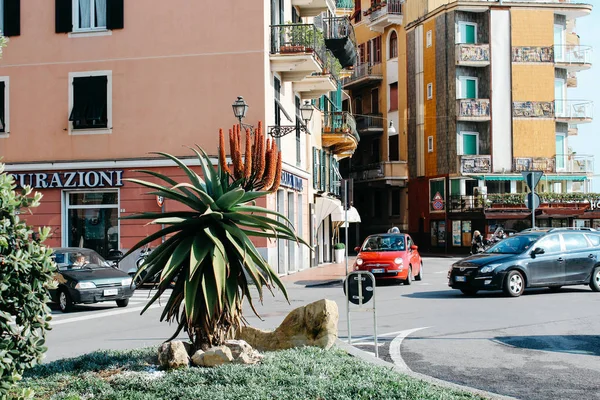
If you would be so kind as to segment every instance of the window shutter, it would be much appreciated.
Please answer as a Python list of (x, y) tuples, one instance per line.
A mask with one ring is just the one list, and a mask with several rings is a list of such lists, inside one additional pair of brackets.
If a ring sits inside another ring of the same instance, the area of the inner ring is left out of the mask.
[(5, 126), (5, 95), (6, 97), (5, 88), (5, 83), (4, 81), (0, 81), (0, 132), (4, 132), (6, 131)]
[(55, 0), (55, 33), (65, 33), (72, 32), (73, 27), (72, 20), (72, 0)]
[(319, 188), (318, 183), (318, 176), (319, 172), (318, 161), (319, 156), (318, 153), (318, 149), (315, 147), (313, 147), (313, 186), (314, 190)]
[(325, 151), (321, 148), (321, 155), (320, 166), (321, 170), (320, 179), (320, 187), (321, 191), (325, 191), (326, 189), (326, 183), (327, 179), (326, 170), (326, 155)]
[(333, 164), (334, 163), (333, 154), (330, 153), (329, 156), (329, 190), (328, 190), (330, 193), (334, 193), (335, 191), (334, 179), (335, 175)]
[(4, 25), (4, 29), (3, 36), (20, 36), (20, 0), (4, 0)]
[(108, 0), (106, 5), (107, 9), (107, 29), (124, 29), (124, 0)]

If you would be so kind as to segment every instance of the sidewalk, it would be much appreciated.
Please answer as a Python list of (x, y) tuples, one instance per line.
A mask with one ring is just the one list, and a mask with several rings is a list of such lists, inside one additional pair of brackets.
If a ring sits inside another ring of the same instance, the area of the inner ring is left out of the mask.
[[(329, 285), (343, 282), (346, 275), (345, 262), (340, 263), (329, 263), (320, 265), (316, 267), (310, 268), (282, 277), (281, 280), (286, 283), (291, 283), (299, 285), (303, 285), (308, 287)], [(352, 271), (352, 266), (356, 257), (354, 256), (350, 256), (348, 262), (348, 272)]]

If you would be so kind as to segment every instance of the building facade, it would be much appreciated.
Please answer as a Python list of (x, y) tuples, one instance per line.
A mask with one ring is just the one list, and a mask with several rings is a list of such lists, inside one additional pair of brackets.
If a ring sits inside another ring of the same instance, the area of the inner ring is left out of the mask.
[[(323, 213), (316, 199), (321, 197), (339, 206), (336, 167), (339, 159), (350, 156), (359, 141), (355, 131), (323, 133), (324, 126), (342, 125), (341, 100), (336, 103), (342, 66), (353, 65), (350, 29), (336, 28), (344, 22), (336, 20), (336, 4), (329, 0), (286, 0), (210, 3), (210, 18), (199, 18), (207, 13), (208, 2), (150, 1), (151, 5), (119, 0), (80, 0), (30, 1), (0, 0), (3, 32), (11, 39), (0, 61), (1, 114), (0, 154), (19, 185), (30, 185), (45, 195), (41, 207), (26, 219), (34, 226), (52, 226), (51, 246), (88, 246), (105, 255), (111, 249), (126, 250), (157, 228), (119, 218), (143, 211), (169, 211), (178, 206), (167, 200), (162, 205), (143, 188), (126, 180), (147, 176), (135, 171), (143, 169), (185, 180), (176, 166), (152, 153), (159, 151), (175, 155), (194, 168), (199, 165), (185, 146), (199, 145), (216, 159), (219, 128), (227, 128), (236, 123), (231, 107), (237, 96), (242, 96), (249, 106), (244, 122), (255, 126), (259, 119), (283, 153), (283, 171), (280, 189), (263, 200), (263, 205), (281, 212), (290, 219), (299, 235), (320, 251), (318, 258), (308, 249), (285, 242), (255, 241), (263, 255), (281, 275), (331, 260), (331, 212)], [(308, 100), (316, 110), (305, 128), (299, 109)], [(246, 19), (257, 23), (239, 24)]]

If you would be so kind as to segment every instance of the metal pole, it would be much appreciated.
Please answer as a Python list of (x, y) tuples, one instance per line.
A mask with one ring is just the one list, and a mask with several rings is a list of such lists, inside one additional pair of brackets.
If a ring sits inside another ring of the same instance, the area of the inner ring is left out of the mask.
[(375, 351), (375, 355), (377, 358), (379, 357), (378, 352), (378, 337), (377, 326), (376, 305), (376, 282), (374, 278), (373, 279), (373, 307), (374, 329), (374, 339)]
[[(164, 198), (163, 200), (163, 204), (161, 206), (161, 213), (165, 214), (164, 213), (165, 209)], [(163, 234), (161, 241), (161, 243), (164, 243), (165, 241), (165, 237)], [(165, 228), (165, 224), (161, 224), (161, 229), (163, 229)]]
[(349, 276), (347, 276), (345, 281), (346, 297), (347, 302), (346, 305), (347, 324), (348, 336), (348, 344), (351, 344), (351, 327), (350, 318), (349, 303), (350, 305), (349, 298)]
[(535, 227), (535, 213), (536, 209), (535, 198), (535, 186), (533, 183), (533, 178), (532, 181), (532, 189), (531, 187), (532, 193), (532, 229), (536, 228)]
[(344, 180), (345, 188), (345, 194), (344, 198), (345, 204), (344, 206), (345, 210), (345, 268), (346, 276), (348, 276), (348, 221), (348, 208), (349, 204), (348, 195), (348, 179)]

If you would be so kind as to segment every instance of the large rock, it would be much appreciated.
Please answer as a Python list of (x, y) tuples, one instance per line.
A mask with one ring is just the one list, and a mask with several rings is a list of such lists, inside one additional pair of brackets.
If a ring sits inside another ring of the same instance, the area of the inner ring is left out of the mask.
[(243, 340), (228, 340), (224, 342), (224, 346), (228, 347), (231, 351), (233, 358), (237, 359), (240, 355), (245, 354), (249, 356), (252, 355), (253, 350), (251, 346), (247, 342)]
[(191, 359), (192, 363), (197, 366), (201, 366), (202, 361), (203, 357), (204, 351), (200, 350), (198, 350), (192, 355)]
[(203, 353), (198, 355), (194, 360), (194, 365), (201, 366), (212, 367), (233, 362), (234, 359), (232, 355), (231, 351), (228, 347), (224, 346), (219, 346), (217, 347), (213, 347), (209, 349)]
[(237, 338), (245, 341), (257, 350), (264, 351), (270, 351), (305, 346), (314, 346), (329, 349), (335, 342), (337, 338), (337, 328), (339, 316), (337, 304), (332, 300), (323, 299), (292, 311), (275, 331), (270, 332), (250, 327), (244, 327), (237, 333)]
[(158, 357), (159, 363), (163, 368), (167, 369), (171, 369), (185, 367), (189, 367), (189, 358), (188, 353), (185, 346), (183, 342), (179, 341), (174, 341), (170, 342), (166, 342), (161, 345), (158, 350)]

